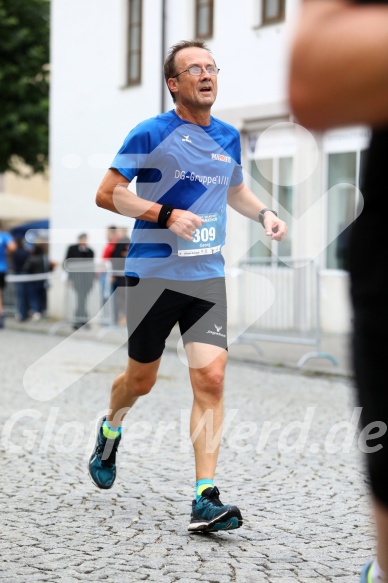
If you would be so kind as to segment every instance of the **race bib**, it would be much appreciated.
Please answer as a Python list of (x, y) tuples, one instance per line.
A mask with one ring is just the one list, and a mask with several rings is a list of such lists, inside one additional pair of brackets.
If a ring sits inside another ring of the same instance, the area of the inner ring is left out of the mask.
[(196, 229), (192, 241), (187, 241), (178, 236), (178, 256), (194, 256), (212, 254), (220, 252), (221, 248), (221, 232), (220, 219), (218, 213), (210, 213), (197, 215), (205, 221), (201, 226)]

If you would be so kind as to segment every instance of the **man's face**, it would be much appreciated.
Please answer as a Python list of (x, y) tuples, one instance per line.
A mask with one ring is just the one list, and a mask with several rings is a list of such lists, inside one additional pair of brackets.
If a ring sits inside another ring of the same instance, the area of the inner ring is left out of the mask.
[[(214, 103), (217, 95), (217, 76), (210, 75), (206, 70), (206, 66), (214, 66), (215, 62), (209, 52), (201, 48), (194, 47), (183, 49), (176, 54), (175, 59), (175, 64), (176, 74), (183, 72), (176, 78), (169, 79), (169, 87), (173, 90), (177, 105), (181, 104), (189, 108), (209, 110)], [(193, 66), (197, 66), (203, 68), (200, 76), (192, 76), (188, 71), (182, 72)]]

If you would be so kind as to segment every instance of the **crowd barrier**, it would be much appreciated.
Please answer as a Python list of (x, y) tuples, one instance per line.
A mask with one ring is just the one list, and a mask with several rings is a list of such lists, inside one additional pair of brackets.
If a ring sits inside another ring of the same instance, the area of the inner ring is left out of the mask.
[[(339, 364), (334, 356), (321, 350), (320, 300), (319, 266), (312, 258), (274, 257), (269, 258), (248, 259), (240, 261), (237, 270), (238, 315), (237, 330), (237, 342), (252, 344), (261, 353), (260, 341), (269, 341), (313, 346), (314, 350), (303, 355), (298, 362), (299, 367), (312, 358), (328, 358), (334, 365)], [(98, 336), (102, 336), (112, 328), (125, 326), (125, 312), (124, 287), (112, 291), (112, 276), (117, 275), (122, 276), (122, 272), (115, 272), (109, 262), (95, 262), (90, 270), (85, 272), (75, 270), (32, 275), (6, 275), (7, 284), (3, 299), (6, 314), (16, 314), (15, 287), (16, 283), (45, 279), (50, 286), (50, 279), (60, 278), (60, 284), (64, 286), (64, 317), (50, 328), (53, 334), (63, 326), (81, 327), (91, 320), (101, 328)], [(263, 307), (262, 313), (257, 318), (257, 310)]]
[[(321, 350), (320, 299), (319, 265), (311, 258), (278, 257), (240, 260), (238, 267), (238, 342), (253, 344), (260, 353), (259, 341), (266, 341), (314, 346), (315, 350), (308, 352), (300, 358), (297, 364), (301, 366), (310, 358), (320, 358), (329, 359), (334, 365), (339, 364), (334, 356)], [(254, 313), (263, 305), (263, 312), (257, 320)]]
[(89, 324), (92, 319), (94, 325), (102, 327), (115, 327), (115, 308), (112, 296), (111, 279), (113, 274), (110, 261), (94, 261), (89, 263), (84, 260), (68, 260), (65, 265), (66, 270), (61, 273), (64, 287), (64, 318), (52, 326), (51, 333), (56, 333), (61, 327), (70, 326), (76, 329)]
[(17, 284), (28, 284), (29, 282), (42, 281), (47, 282), (47, 287), (49, 286), (49, 282), (56, 277), (56, 274), (51, 272), (27, 275), (23, 274), (18, 275), (11, 273), (6, 274), (6, 286), (3, 292), (3, 308), (6, 315), (11, 316), (17, 316)]
[(83, 268), (85, 264), (79, 263), (79, 269), (72, 264), (71, 270), (57, 270), (53, 272), (29, 275), (8, 273), (6, 277), (6, 286), (3, 293), (3, 303), (4, 311), (7, 316), (18, 317), (17, 299), (18, 285), (36, 281), (47, 281), (46, 286), (48, 293), (52, 285), (63, 287), (62, 293), (58, 295), (63, 299), (62, 317), (52, 325), (51, 332), (56, 333), (60, 328), (65, 327), (79, 328), (84, 325), (88, 325), (90, 321), (101, 327), (113, 327), (123, 324), (124, 310), (124, 293), (123, 289), (116, 290), (113, 294), (112, 285), (112, 277), (123, 273), (113, 271), (110, 262), (103, 262), (96, 261), (85, 270)]

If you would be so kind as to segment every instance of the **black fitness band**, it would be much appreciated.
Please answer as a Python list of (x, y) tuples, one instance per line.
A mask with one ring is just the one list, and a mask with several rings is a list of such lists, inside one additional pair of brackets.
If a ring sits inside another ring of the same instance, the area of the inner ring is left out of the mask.
[(273, 210), (268, 208), (263, 208), (260, 212), (258, 218), (260, 224), (264, 227), (264, 215), (268, 210), (268, 212), (272, 212), (275, 216), (278, 216), (276, 211)]
[(163, 204), (160, 210), (158, 217), (158, 221), (157, 221), (160, 228), (168, 228), (167, 225), (168, 220), (170, 217), (174, 209), (174, 207), (166, 204)]

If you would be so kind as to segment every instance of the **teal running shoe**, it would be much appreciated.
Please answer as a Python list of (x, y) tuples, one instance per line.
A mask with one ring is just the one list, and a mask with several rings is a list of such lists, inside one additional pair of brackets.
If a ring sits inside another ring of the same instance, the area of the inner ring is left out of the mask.
[(209, 487), (203, 491), (199, 501), (193, 500), (192, 505), (191, 521), (188, 527), (188, 531), (193, 532), (214, 532), (222, 530), (232, 530), (238, 528), (243, 524), (241, 512), (236, 506), (228, 505), (224, 505), (219, 498), (220, 493), (217, 487)]
[(115, 439), (108, 439), (103, 435), (102, 426), (106, 418), (104, 416), (100, 421), (97, 427), (97, 437), (94, 449), (90, 458), (88, 467), (89, 469), (89, 474), (94, 484), (101, 489), (109, 489), (113, 486), (116, 476), (116, 454), (121, 438), (121, 434)]
[(361, 576), (360, 583), (370, 583), (372, 582), (371, 573), (371, 569), (373, 562), (374, 561), (369, 561), (364, 567)]

